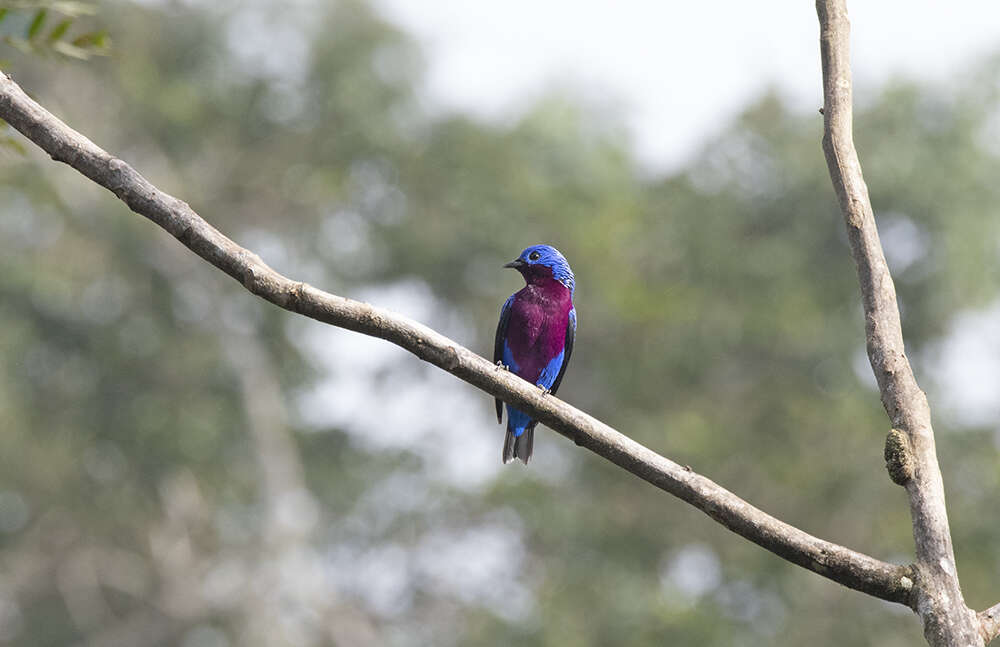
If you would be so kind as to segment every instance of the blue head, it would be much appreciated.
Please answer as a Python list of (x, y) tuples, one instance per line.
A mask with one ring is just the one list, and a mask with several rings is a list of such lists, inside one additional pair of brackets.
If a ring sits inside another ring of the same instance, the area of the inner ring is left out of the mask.
[(533, 281), (551, 277), (563, 284), (573, 293), (575, 286), (574, 275), (565, 257), (556, 249), (549, 245), (541, 244), (528, 247), (522, 251), (518, 258), (504, 266), (517, 269), (529, 284)]

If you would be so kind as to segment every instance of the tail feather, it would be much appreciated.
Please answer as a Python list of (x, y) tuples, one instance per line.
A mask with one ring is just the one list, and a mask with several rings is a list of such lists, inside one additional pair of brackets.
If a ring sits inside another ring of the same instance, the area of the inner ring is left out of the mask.
[(533, 451), (533, 438), (535, 425), (533, 424), (526, 427), (520, 436), (516, 436), (513, 429), (509, 426), (506, 431), (503, 453), (503, 463), (506, 464), (518, 457), (524, 464), (528, 464)]

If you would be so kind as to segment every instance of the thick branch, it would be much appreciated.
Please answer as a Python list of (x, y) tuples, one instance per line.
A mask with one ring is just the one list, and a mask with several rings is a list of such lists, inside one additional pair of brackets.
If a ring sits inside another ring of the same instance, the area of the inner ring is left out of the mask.
[(817, 0), (816, 4), (821, 30), (821, 52), (823, 72), (825, 131), (823, 145), (831, 177), (846, 222), (852, 255), (856, 263), (866, 321), (867, 352), (881, 393), (882, 402), (894, 428), (907, 436), (913, 473), (905, 482), (910, 501), (921, 593), (927, 596), (917, 601), (926, 636), (932, 645), (979, 645), (975, 615), (964, 604), (958, 580), (945, 504), (944, 491), (937, 460), (928, 402), (917, 383), (905, 354), (895, 290), (882, 250), (867, 189), (853, 141), (852, 128), (852, 87), (849, 52), (850, 29), (845, 0)]
[(255, 254), (237, 245), (197, 215), (187, 204), (158, 190), (125, 162), (115, 158), (57, 119), (28, 97), (12, 80), (0, 72), (0, 116), (56, 160), (65, 162), (90, 179), (113, 192), (132, 209), (168, 231), (198, 255), (239, 281), (247, 290), (276, 305), (329, 324), (390, 341), (480, 389), (510, 403), (577, 443), (663, 490), (696, 507), (727, 528), (787, 560), (849, 587), (889, 601), (909, 604), (914, 575), (911, 568), (889, 564), (810, 535), (759, 510), (708, 479), (661, 456), (579, 410), (551, 396), (542, 396), (537, 388), (424, 325), (384, 309), (333, 295), (287, 278), (271, 269)]

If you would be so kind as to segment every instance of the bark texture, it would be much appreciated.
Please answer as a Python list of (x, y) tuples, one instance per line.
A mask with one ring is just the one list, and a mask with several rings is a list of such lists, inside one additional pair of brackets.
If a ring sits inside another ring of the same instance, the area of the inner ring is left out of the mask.
[(0, 72), (0, 116), (54, 159), (65, 163), (115, 194), (133, 210), (166, 230), (199, 256), (231, 276), (252, 293), (280, 307), (332, 325), (390, 341), (489, 394), (510, 403), (575, 442), (663, 490), (695, 506), (723, 526), (783, 558), (841, 584), (885, 600), (913, 606), (912, 592), (917, 575), (912, 567), (890, 564), (813, 536), (767, 514), (707, 478), (656, 453), (583, 412), (551, 396), (543, 396), (537, 387), (506, 371), (441, 334), (409, 318), (375, 306), (337, 296), (283, 276), (266, 265), (256, 254), (238, 245), (210, 225), (182, 201), (160, 191), (124, 161), (114, 157), (59, 120), (26, 95), (12, 79)]
[(867, 189), (853, 141), (852, 124), (852, 83), (850, 67), (850, 29), (845, 0), (817, 0), (816, 5), (819, 20), (824, 94), (824, 150), (831, 178), (845, 219), (852, 255), (856, 264), (864, 309), (868, 356), (881, 393), (881, 399), (893, 427), (886, 448), (887, 463), (894, 481), (904, 486), (908, 492), (915, 544), (917, 585), (914, 590), (914, 607), (923, 622), (925, 637), (932, 646), (983, 645), (978, 616), (965, 605), (958, 578), (947, 514), (942, 479), (937, 460), (928, 401), (917, 383), (905, 353), (895, 290), (880, 242)]
[(986, 644), (988, 644), (1000, 634), (1000, 602), (992, 607), (980, 613), (978, 617), (981, 624), (981, 634)]

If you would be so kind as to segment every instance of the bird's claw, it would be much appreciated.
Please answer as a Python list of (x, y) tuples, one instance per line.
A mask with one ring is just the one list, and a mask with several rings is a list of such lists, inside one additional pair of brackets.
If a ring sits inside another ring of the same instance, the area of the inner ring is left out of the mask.
[(536, 385), (541, 391), (541, 396), (544, 397), (548, 395), (552, 392), (550, 388), (542, 385)]
[(502, 370), (506, 371), (510, 371), (509, 366), (505, 365), (504, 365), (502, 360), (497, 360), (495, 367), (496, 372)]

